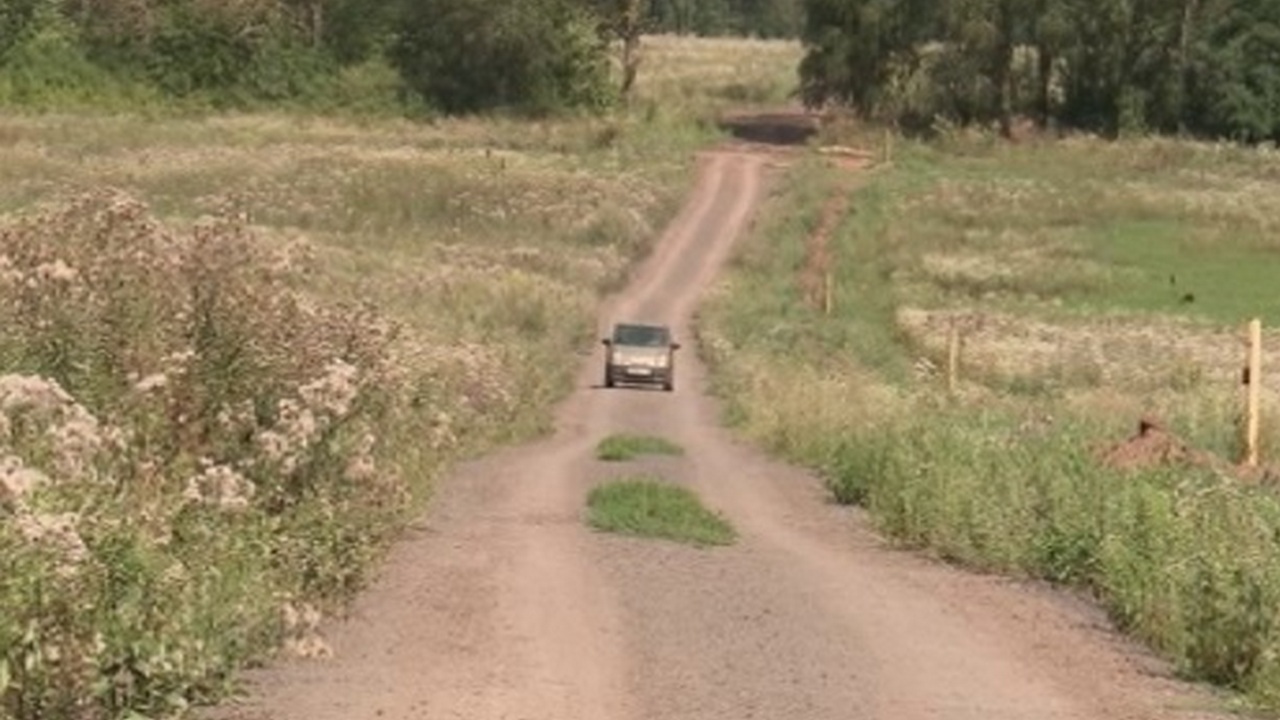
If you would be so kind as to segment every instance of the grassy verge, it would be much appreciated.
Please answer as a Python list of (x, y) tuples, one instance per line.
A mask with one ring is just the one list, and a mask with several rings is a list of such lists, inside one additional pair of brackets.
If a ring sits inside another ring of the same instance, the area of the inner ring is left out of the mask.
[[(1125, 472), (1102, 463), (1099, 451), (1131, 434), (1141, 414), (1157, 414), (1180, 438), (1229, 460), (1237, 456), (1241, 324), (1251, 315), (1280, 316), (1274, 294), (1261, 291), (1261, 275), (1280, 276), (1271, 211), (1280, 183), (1269, 152), (1159, 140), (1110, 143), (1081, 139), (1008, 146), (980, 139), (950, 138), (931, 146), (898, 145), (893, 165), (866, 173), (831, 244), (836, 303), (830, 316), (806, 304), (797, 277), (822, 205), (843, 171), (815, 159), (799, 165), (705, 311), (699, 333), (733, 425), (771, 451), (820, 470), (838, 499), (866, 506), (881, 530), (907, 544), (971, 566), (1073, 584), (1091, 591), (1122, 627), (1156, 648), (1184, 674), (1239, 690), (1256, 707), (1280, 710), (1280, 554), (1280, 503), (1272, 490), (1176, 462)], [(961, 334), (960, 379), (955, 397), (946, 393), (947, 334), (954, 325)], [(1273, 377), (1264, 392), (1273, 409), (1280, 393)], [(1265, 441), (1274, 449), (1279, 436), (1271, 424)]]
[(616, 434), (603, 439), (597, 446), (596, 455), (598, 459), (609, 461), (627, 461), (643, 455), (678, 455), (683, 454), (683, 449), (679, 445), (660, 437), (624, 434)]
[(589, 524), (599, 530), (626, 535), (665, 539), (697, 546), (729, 545), (736, 539), (736, 532), (724, 518), (704, 507), (694, 493), (686, 488), (657, 479), (637, 478), (610, 482), (593, 488), (587, 499)]
[[(550, 405), (570, 387), (573, 357), (593, 340), (592, 315), (599, 294), (619, 286), (677, 207), (690, 178), (693, 151), (716, 137), (694, 114), (644, 112), (523, 123), (501, 118), (416, 123), (387, 117), (324, 118), (286, 112), (266, 114), (0, 115), (0, 368), (0, 561), (0, 715), (12, 718), (169, 716), (226, 694), (239, 667), (282, 651), (307, 655), (327, 652), (315, 624), (358, 591), (389, 541), (429, 496), (433, 481), (457, 459), (546, 430)], [(774, 71), (745, 82), (776, 83)]]

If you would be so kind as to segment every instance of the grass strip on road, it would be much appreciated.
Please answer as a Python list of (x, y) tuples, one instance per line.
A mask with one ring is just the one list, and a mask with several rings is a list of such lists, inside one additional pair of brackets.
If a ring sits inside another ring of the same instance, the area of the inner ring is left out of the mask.
[(596, 455), (598, 459), (606, 461), (627, 461), (643, 455), (683, 455), (683, 449), (678, 445), (661, 437), (627, 434), (623, 433), (611, 435), (602, 440), (597, 446)]
[(592, 489), (588, 497), (588, 524), (599, 530), (625, 535), (665, 539), (701, 547), (730, 545), (736, 540), (737, 533), (725, 518), (705, 507), (690, 489), (649, 477), (638, 477), (610, 482)]

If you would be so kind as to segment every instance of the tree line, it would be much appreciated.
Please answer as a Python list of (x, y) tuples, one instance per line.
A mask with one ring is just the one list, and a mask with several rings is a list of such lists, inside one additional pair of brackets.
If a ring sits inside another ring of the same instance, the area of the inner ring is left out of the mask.
[(337, 73), (367, 63), (389, 64), (399, 76), (407, 93), (437, 109), (458, 113), (505, 106), (534, 111), (610, 104), (620, 93), (609, 73), (611, 42), (654, 32), (796, 36), (801, 26), (800, 0), (0, 0), (0, 101), (63, 86), (100, 84), (103, 78), (144, 87), (165, 97), (205, 97), (221, 103), (287, 100), (325, 95)]
[(830, 102), (848, 103), (861, 114), (920, 128), (940, 118), (959, 123), (999, 123), (1007, 134), (1017, 115), (1033, 116), (1045, 124), (1088, 129), (1110, 134), (1132, 131), (1181, 132), (1253, 142), (1280, 140), (1280, 2), (1273, 0), (854, 0), (805, 0), (806, 19), (802, 35), (808, 49), (801, 68), (802, 94), (811, 107)]

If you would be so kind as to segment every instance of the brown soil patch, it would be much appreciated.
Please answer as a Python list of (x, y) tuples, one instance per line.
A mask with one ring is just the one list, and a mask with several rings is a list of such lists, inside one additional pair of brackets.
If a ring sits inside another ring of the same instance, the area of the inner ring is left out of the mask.
[[(818, 225), (806, 242), (805, 262), (800, 272), (799, 282), (804, 301), (817, 311), (828, 313), (832, 310), (834, 292), (832, 276), (835, 264), (834, 254), (831, 248), (831, 238), (841, 220), (849, 210), (849, 198), (855, 188), (856, 176), (852, 174), (837, 185), (821, 209)], [(843, 147), (825, 147), (818, 151), (829, 157), (833, 166), (854, 173), (868, 167), (872, 161), (872, 155), (864, 151)]]
[(1162, 422), (1149, 416), (1141, 419), (1136, 434), (1103, 452), (1102, 460), (1107, 466), (1124, 470), (1133, 470), (1175, 465), (1182, 465), (1217, 468), (1227, 465), (1223, 460), (1204, 452), (1194, 449), (1166, 429)]
[(842, 188), (833, 193), (823, 205), (820, 216), (818, 226), (806, 242), (805, 261), (799, 280), (805, 302), (818, 311), (829, 312), (831, 300), (830, 275), (833, 271), (834, 262), (830, 246), (831, 236), (847, 210), (848, 204), (847, 192)]
[(1151, 416), (1141, 418), (1136, 434), (1102, 452), (1101, 459), (1106, 466), (1122, 470), (1136, 470), (1178, 466), (1210, 469), (1222, 475), (1248, 482), (1272, 482), (1280, 480), (1280, 468), (1264, 466), (1252, 467), (1234, 464), (1216, 455), (1192, 447), (1167, 429), (1161, 421)]

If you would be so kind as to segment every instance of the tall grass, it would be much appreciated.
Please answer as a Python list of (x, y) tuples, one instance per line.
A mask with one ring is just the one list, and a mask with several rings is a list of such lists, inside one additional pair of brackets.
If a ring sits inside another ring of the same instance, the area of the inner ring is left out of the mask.
[[(1141, 412), (1154, 412), (1194, 445), (1235, 459), (1241, 348), (1233, 326), (1240, 314), (1261, 310), (1248, 279), (1276, 262), (1264, 248), (1270, 221), (1253, 203), (1276, 189), (1268, 161), (1258, 152), (1161, 141), (1110, 144), (1078, 139), (1013, 147), (959, 137), (930, 146), (898, 145), (894, 164), (866, 174), (832, 243), (837, 300), (831, 316), (805, 304), (798, 285), (807, 239), (841, 171), (814, 159), (797, 166), (704, 314), (698, 334), (737, 429), (776, 453), (818, 469), (839, 501), (864, 505), (880, 530), (904, 544), (965, 565), (1074, 585), (1097, 596), (1118, 624), (1167, 656), (1183, 674), (1241, 690), (1259, 708), (1279, 709), (1280, 503), (1272, 488), (1253, 486), (1207, 469), (1176, 465), (1125, 473), (1102, 464), (1098, 450), (1129, 435)], [(1206, 306), (1157, 293), (1155, 278), (1198, 278), (1216, 272)], [(946, 330), (958, 321), (965, 341), (957, 396), (945, 393)], [(1176, 258), (1180, 249), (1199, 242), (1217, 255), (1214, 264)], [(1121, 278), (1152, 278), (1146, 290), (1124, 287)], [(1181, 229), (1174, 235), (1152, 235), (1149, 226)]]
[(1234, 479), (1182, 466), (1127, 475), (1102, 467), (1089, 450), (1101, 439), (1089, 423), (1046, 428), (1019, 423), (1006, 414), (930, 409), (915, 419), (868, 430), (848, 439), (828, 482), (839, 499), (865, 504), (882, 530), (913, 547), (928, 548), (946, 558), (985, 569), (1072, 583), (1090, 589), (1105, 605), (1119, 624), (1176, 661), (1182, 673), (1250, 692), (1263, 703), (1274, 705), (1280, 643), (1280, 562), (1274, 549), (1280, 533), (1280, 501), (1269, 489), (1244, 486)]

